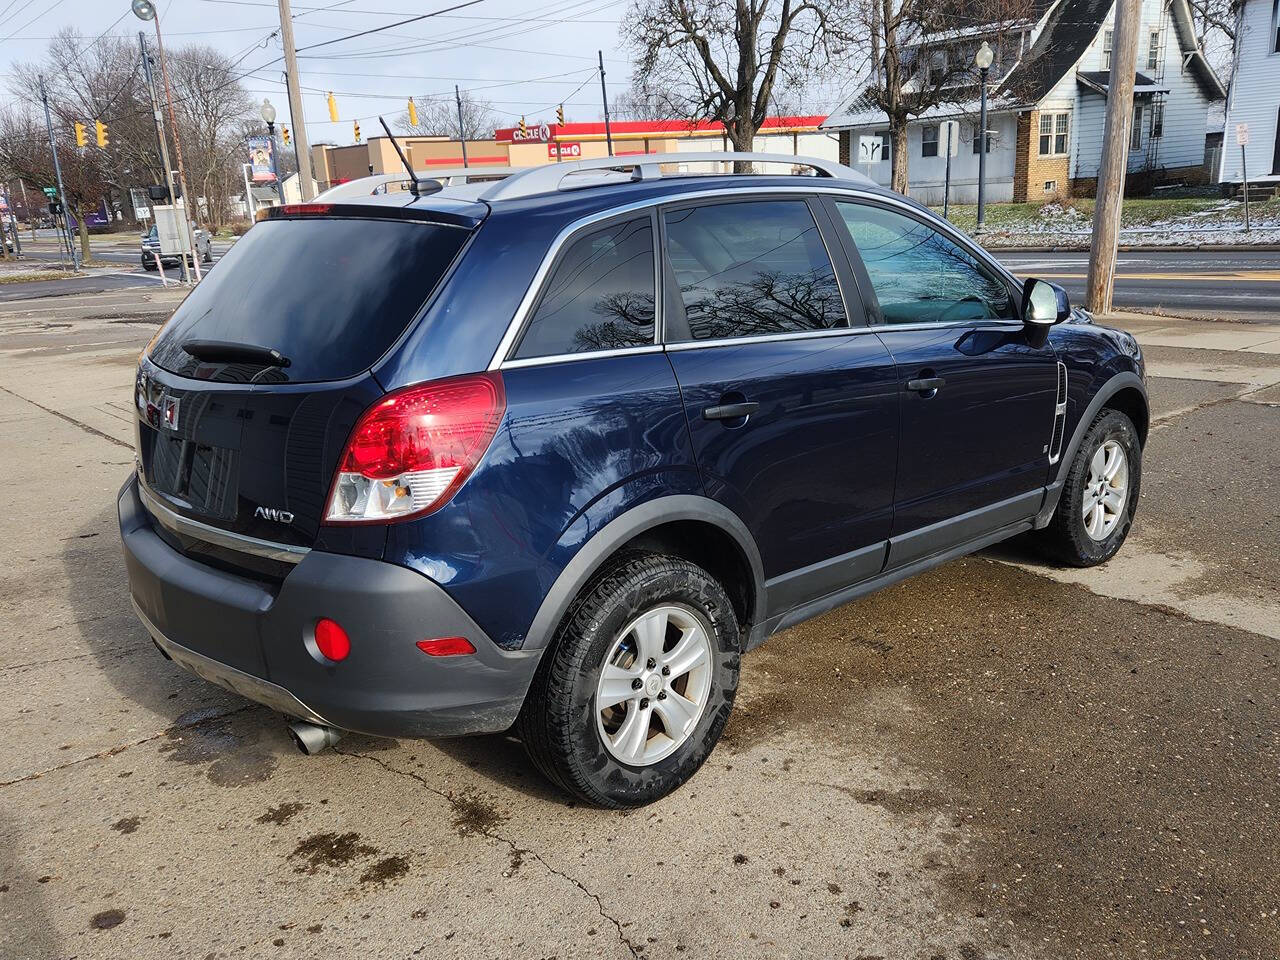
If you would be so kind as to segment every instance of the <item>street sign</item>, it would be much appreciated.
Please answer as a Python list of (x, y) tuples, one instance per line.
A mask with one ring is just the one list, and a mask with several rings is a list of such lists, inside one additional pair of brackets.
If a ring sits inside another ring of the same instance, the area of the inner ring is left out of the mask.
[(959, 156), (960, 126), (959, 121), (945, 121), (940, 124), (940, 139), (945, 148), (943, 156), (954, 157)]
[(883, 140), (879, 135), (871, 134), (863, 134), (858, 137), (858, 162), (870, 164), (878, 162), (883, 159)]
[(1240, 123), (1236, 125), (1236, 141), (1239, 146), (1246, 146), (1249, 142), (1249, 129), (1247, 123)]
[(50, 197), (55, 197), (57, 194), (57, 190), (55, 187), (47, 186), (42, 188), (44, 194)]

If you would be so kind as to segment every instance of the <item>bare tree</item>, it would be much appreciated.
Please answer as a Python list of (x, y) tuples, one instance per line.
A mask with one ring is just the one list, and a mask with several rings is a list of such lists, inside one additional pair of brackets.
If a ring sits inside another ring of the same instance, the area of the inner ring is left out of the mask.
[[(413, 136), (443, 136), (457, 139), (459, 135), (458, 108), (455, 99), (428, 95), (415, 97), (415, 106), (418, 117), (417, 125), (411, 124), (407, 110), (396, 116), (395, 127)], [(491, 139), (499, 121), (490, 103), (463, 90), (461, 95), (463, 134), (465, 140)]]
[[(935, 0), (864, 0), (856, 14), (871, 37), (867, 87), (857, 102), (861, 107), (881, 110), (887, 118), (892, 146), (892, 188), (905, 194), (908, 188), (907, 132), (909, 120), (941, 105), (966, 103), (977, 99), (978, 74), (972, 56), (980, 42), (985, 39), (1011, 67), (1018, 51), (1010, 49), (1010, 26), (1025, 22), (1031, 15), (1033, 0), (978, 0), (960, 6)], [(974, 24), (987, 24), (990, 29), (975, 37)], [(960, 30), (966, 34), (963, 40), (955, 39)], [(996, 68), (992, 78), (998, 80), (1001, 72)]]
[[(42, 109), (26, 103), (0, 109), (0, 168), (5, 179), (14, 178), (42, 186), (52, 186), (56, 183), (53, 159)], [(106, 196), (108, 182), (101, 151), (78, 150), (71, 129), (55, 123), (54, 135), (57, 142), (67, 209), (78, 218), (82, 260), (90, 259), (86, 215), (96, 211)]]
[[(191, 44), (167, 53), (177, 118), (183, 144), (184, 161), (189, 189), (206, 199), (209, 218), (215, 228), (222, 226), (230, 214), (225, 201), (241, 181), (239, 164), (243, 158), (243, 127), (253, 115), (253, 101), (241, 85), (232, 60), (212, 47)], [(196, 203), (193, 199), (189, 209), (196, 211)]]
[(841, 53), (850, 31), (836, 28), (847, 4), (822, 0), (634, 0), (623, 32), (638, 60), (634, 80), (646, 109), (656, 108), (670, 117), (721, 121), (735, 150), (750, 151), (756, 134), (776, 102), (778, 91), (784, 87), (801, 87)]

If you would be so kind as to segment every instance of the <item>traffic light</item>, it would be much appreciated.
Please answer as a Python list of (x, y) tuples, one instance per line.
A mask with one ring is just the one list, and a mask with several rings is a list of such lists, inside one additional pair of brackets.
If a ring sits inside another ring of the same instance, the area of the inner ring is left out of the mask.
[(354, 139), (357, 144), (361, 141), (361, 133), (359, 121), (357, 120), (353, 122), (353, 129)]
[(556, 111), (558, 125), (562, 126), (565, 124), (564, 105), (560, 104), (557, 108), (557, 113)]
[(107, 126), (100, 121), (95, 121), (95, 125), (97, 144), (100, 148), (105, 148), (109, 145), (108, 130)]
[(282, 135), (283, 143), (286, 147), (290, 145), (290, 134), (289, 130), (287, 126), (282, 126)]
[(83, 148), (87, 146), (87, 134), (86, 129), (83, 123), (76, 121), (74, 125), (75, 140), (78, 147)]
[(519, 126), (520, 134), (522, 138), (527, 137), (528, 131), (526, 121), (524, 116), (521, 116)]
[(337, 122), (339, 119), (337, 104), (333, 94), (330, 91), (327, 95), (327, 101), (329, 114), (331, 122)]
[(415, 103), (412, 97), (409, 98), (407, 107), (408, 113), (408, 117), (410, 126), (414, 127), (418, 126), (418, 116)]

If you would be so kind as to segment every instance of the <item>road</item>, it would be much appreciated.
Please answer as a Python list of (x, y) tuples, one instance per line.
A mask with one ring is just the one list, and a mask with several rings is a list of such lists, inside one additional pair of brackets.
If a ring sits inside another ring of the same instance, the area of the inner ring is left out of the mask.
[(130, 608), (116, 528), (115, 494), (133, 464), (131, 385), (138, 352), (184, 292), (155, 287), (0, 305), (0, 461), (8, 465), (11, 508), (0, 513), (0, 637), (0, 956), (19, 958), (325, 957), (332, 958), (945, 958), (949, 960), (1273, 960), (1280, 955), (1280, 853), (1274, 841), (1280, 798), (1280, 473), (1280, 326), (1120, 317), (1145, 345), (1154, 413), (1134, 534), (1113, 562), (1086, 572), (1049, 567), (1020, 542), (942, 567), (778, 635), (744, 659), (739, 698), (723, 741), (690, 785), (649, 808), (623, 813), (581, 808), (549, 788), (507, 736), (433, 742), (349, 737), (317, 758), (298, 755), (277, 716), (189, 675), (159, 657)]
[[(1280, 322), (1280, 251), (1238, 251), (1136, 252), (1120, 253), (1114, 299), (1116, 308), (1176, 316)], [(1036, 276), (1057, 282), (1067, 290), (1074, 302), (1083, 302), (1088, 259), (1087, 253), (1016, 253), (999, 251), (992, 252), (1019, 276)]]
[[(1208, 251), (1120, 253), (1114, 301), (1117, 309), (1194, 318), (1233, 319), (1257, 322), (1280, 322), (1280, 250), (1251, 251)], [(1020, 277), (1037, 276), (1061, 284), (1076, 303), (1083, 303), (1088, 257), (1086, 253), (1023, 253), (995, 250), (994, 254)], [(82, 281), (62, 282), (59, 288), (44, 288), (47, 292), (75, 290), (85, 291), (129, 285), (160, 284), (155, 274), (141, 270), (137, 251), (128, 245), (101, 245), (93, 252), (96, 260), (121, 263), (123, 273), (137, 280), (116, 279), (107, 284)], [(59, 261), (52, 239), (42, 238), (36, 245), (26, 244), (32, 258), (48, 262)], [(42, 294), (37, 290), (16, 290), (0, 285), (0, 302)], [(216, 240), (212, 251), (216, 262), (232, 245)], [(172, 277), (181, 277), (177, 269), (168, 271)]]

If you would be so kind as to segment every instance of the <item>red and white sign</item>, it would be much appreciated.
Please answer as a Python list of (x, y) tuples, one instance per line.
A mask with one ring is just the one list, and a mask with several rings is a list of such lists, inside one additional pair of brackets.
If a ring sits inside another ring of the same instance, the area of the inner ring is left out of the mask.
[(548, 156), (550, 159), (565, 158), (576, 159), (582, 157), (581, 142), (548, 143)]
[(1239, 146), (1246, 146), (1249, 142), (1249, 129), (1247, 123), (1240, 123), (1236, 125), (1236, 141)]
[(533, 126), (526, 126), (526, 132), (522, 134), (519, 127), (512, 129), (511, 140), (518, 143), (523, 142), (548, 142), (552, 136), (549, 126), (544, 122)]

